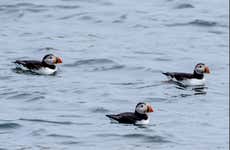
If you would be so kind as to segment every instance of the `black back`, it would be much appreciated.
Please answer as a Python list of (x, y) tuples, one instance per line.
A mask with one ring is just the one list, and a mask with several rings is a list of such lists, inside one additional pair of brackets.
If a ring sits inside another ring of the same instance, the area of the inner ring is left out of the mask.
[(56, 66), (54, 65), (49, 65), (44, 62), (33, 60), (16, 60), (14, 63), (22, 65), (27, 68), (31, 70), (43, 68), (41, 67), (47, 67), (51, 69), (55, 69)]
[(140, 114), (136, 112), (132, 113), (134, 112), (127, 112), (123, 113), (115, 115), (106, 115), (106, 116), (119, 122), (119, 123), (134, 124), (138, 121), (143, 120), (147, 120), (148, 118), (149, 117), (145, 114)]
[(187, 79), (194, 79), (192, 78), (199, 79), (203, 79), (204, 75), (203, 74), (199, 74), (194, 71), (193, 75), (192, 73), (183, 73), (171, 72), (167, 72), (163, 73), (164, 75), (169, 76), (172, 78), (174, 78), (179, 81)]

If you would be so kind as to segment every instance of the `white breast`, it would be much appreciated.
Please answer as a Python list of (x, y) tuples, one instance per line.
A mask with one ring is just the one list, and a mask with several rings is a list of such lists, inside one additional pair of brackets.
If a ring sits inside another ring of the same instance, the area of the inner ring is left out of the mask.
[(149, 124), (150, 120), (149, 121), (149, 116), (147, 120), (141, 120), (136, 122), (135, 124), (140, 125), (144, 125)]
[(57, 67), (54, 68), (56, 69), (51, 69), (47, 67), (43, 67), (37, 70), (33, 69), (35, 70), (31, 70), (34, 72), (39, 74), (48, 75), (54, 74), (57, 70)]
[(181, 81), (182, 84), (187, 85), (204, 85), (205, 83), (205, 79), (204, 78), (202, 79), (189, 79)]

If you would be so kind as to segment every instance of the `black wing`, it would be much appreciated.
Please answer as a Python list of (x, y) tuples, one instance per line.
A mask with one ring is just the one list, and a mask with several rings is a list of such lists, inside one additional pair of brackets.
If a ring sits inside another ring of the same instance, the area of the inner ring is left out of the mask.
[(193, 74), (189, 73), (184, 73), (170, 72), (163, 72), (163, 74), (172, 78), (174, 78), (179, 81), (186, 79), (190, 79), (193, 78)]
[(29, 60), (16, 60), (14, 63), (21, 65), (22, 65), (27, 68), (30, 69), (38, 69), (42, 67), (43, 65), (41, 61)]
[(138, 119), (139, 121), (139, 119), (135, 114), (130, 112), (125, 112), (127, 113), (123, 113), (115, 115), (106, 115), (106, 116), (119, 122), (120, 123), (135, 124)]

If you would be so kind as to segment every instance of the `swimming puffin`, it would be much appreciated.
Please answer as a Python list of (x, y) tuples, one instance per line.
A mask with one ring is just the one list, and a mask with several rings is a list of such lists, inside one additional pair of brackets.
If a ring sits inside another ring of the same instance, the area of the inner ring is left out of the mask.
[(204, 85), (205, 83), (204, 73), (205, 73), (209, 74), (210, 72), (209, 68), (203, 63), (198, 63), (195, 67), (193, 73), (186, 73), (170, 72), (163, 72), (163, 74), (167, 76), (169, 80), (175, 81), (184, 85)]
[(16, 60), (14, 63), (16, 64), (16, 68), (19, 68), (23, 70), (28, 70), (36, 73), (39, 74), (49, 75), (55, 73), (57, 70), (57, 66), (56, 68), (55, 64), (59, 64), (62, 63), (62, 59), (59, 57), (55, 56), (52, 54), (48, 54), (43, 57), (42, 61), (32, 60)]
[(154, 111), (151, 105), (147, 103), (141, 102), (136, 105), (135, 112), (126, 112), (118, 114), (115, 114), (105, 115), (113, 121), (120, 122), (118, 123), (133, 124), (148, 124), (149, 122), (149, 118), (147, 114), (148, 113), (150, 113)]

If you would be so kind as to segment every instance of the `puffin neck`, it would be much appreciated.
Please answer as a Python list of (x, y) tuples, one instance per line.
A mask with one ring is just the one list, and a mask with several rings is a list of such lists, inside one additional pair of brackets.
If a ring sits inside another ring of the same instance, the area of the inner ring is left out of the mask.
[(146, 119), (144, 120), (148, 119), (148, 115), (147, 114), (143, 114), (139, 113), (136, 111), (135, 110), (135, 115), (140, 118), (142, 119)]
[(43, 61), (42, 60), (42, 65), (45, 67), (47, 67), (51, 69), (55, 69), (56, 66), (54, 65), (50, 65), (46, 63)]
[(194, 78), (201, 79), (205, 78), (204, 77), (204, 74), (202, 73), (198, 73), (194, 70), (193, 74)]

